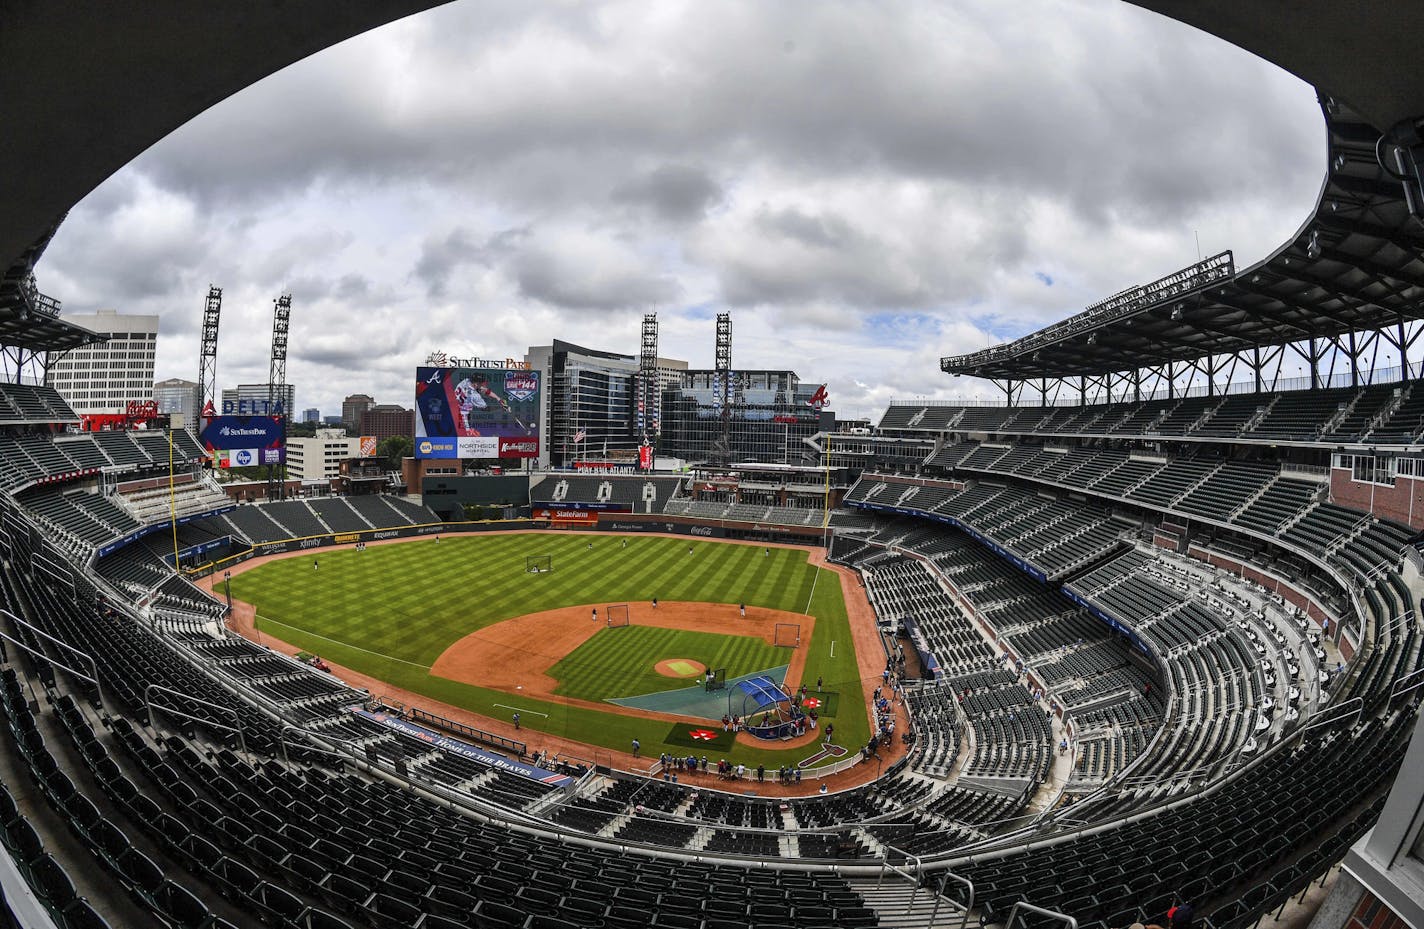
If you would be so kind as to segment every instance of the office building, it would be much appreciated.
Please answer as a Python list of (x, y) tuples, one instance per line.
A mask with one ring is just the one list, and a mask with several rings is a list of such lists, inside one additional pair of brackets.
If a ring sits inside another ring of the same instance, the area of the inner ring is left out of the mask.
[(359, 426), (361, 413), (375, 405), (375, 401), (371, 396), (363, 394), (353, 394), (347, 396), (342, 403), (340, 422), (349, 428), (355, 428)]
[(360, 413), (358, 433), (364, 436), (374, 436), (378, 442), (393, 436), (414, 437), (415, 421), (415, 412), (396, 404), (377, 404)]
[(72, 349), (49, 365), (49, 382), (77, 413), (124, 413), (129, 402), (143, 403), (153, 398), (156, 341), (159, 323), (159, 316), (119, 314), (116, 310), (104, 309), (92, 314), (64, 314), (63, 321), (91, 330), (107, 338), (107, 342)]
[[(540, 413), (540, 467), (567, 466), (576, 461), (598, 459), (635, 461), (640, 440), (636, 425), (636, 380), (639, 368), (637, 356), (587, 348), (555, 339), (551, 345), (530, 347), (524, 359), (541, 374), (543, 397)], [(688, 368), (685, 361), (659, 358), (660, 380), (677, 377)]]
[(360, 442), (358, 437), (348, 437), (342, 428), (324, 428), (316, 430), (316, 436), (309, 438), (289, 438), (287, 444), (287, 465), (289, 478), (307, 482), (333, 479), (339, 475), (341, 462), (360, 455)]
[(834, 427), (834, 414), (815, 405), (820, 384), (803, 385), (793, 370), (732, 371), (727, 410), (727, 447), (721, 448), (723, 410), (720, 372), (713, 370), (686, 370), (678, 387), (663, 392), (661, 437), (657, 453), (696, 462), (721, 461), (747, 461), (784, 464), (815, 463), (815, 450), (805, 441), (823, 429)]
[(198, 428), (198, 417), (202, 407), (201, 386), (196, 382), (179, 378), (170, 378), (153, 384), (152, 397), (160, 414), (168, 414), (172, 425), (196, 432)]

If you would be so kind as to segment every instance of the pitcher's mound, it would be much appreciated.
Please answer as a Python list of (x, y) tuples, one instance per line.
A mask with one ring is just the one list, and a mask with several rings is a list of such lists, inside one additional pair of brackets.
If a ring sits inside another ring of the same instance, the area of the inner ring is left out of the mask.
[(703, 674), (707, 670), (705, 665), (695, 660), (679, 658), (660, 660), (655, 666), (655, 671), (662, 676), (681, 679), (692, 678)]

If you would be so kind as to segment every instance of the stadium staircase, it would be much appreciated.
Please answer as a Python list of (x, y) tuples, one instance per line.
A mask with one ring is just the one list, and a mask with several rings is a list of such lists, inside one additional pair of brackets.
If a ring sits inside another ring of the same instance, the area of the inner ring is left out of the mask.
[[(888, 875), (882, 879), (864, 878), (849, 879), (847, 883), (856, 891), (875, 914), (881, 927), (888, 929), (915, 929), (926, 926), (945, 927), (966, 924), (962, 908), (945, 898), (940, 897), (933, 889), (919, 886), (904, 878)], [(926, 875), (927, 880), (937, 883), (937, 875)]]
[(283, 538), (296, 538), (299, 534), (293, 531), (276, 518), (267, 508), (254, 505), (257, 512), (281, 529), (284, 534)]
[(403, 522), (407, 522), (408, 518), (407, 514), (402, 513), (385, 495), (380, 495), (376, 498), (399, 519)]
[(1268, 492), (1280, 479), (1281, 474), (1277, 473), (1243, 499), (1242, 503), (1231, 511), (1226, 518), (1227, 522), (1235, 521), (1238, 516)]
[(334, 531), (330, 525), (326, 521), (308, 501), (302, 501), (302, 505), (307, 511), (326, 532), (330, 533)]

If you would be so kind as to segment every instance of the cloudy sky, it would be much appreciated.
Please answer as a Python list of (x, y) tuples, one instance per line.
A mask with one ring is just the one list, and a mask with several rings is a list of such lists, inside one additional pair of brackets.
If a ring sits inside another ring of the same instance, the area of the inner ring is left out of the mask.
[(634, 354), (643, 312), (659, 313), (663, 354), (711, 367), (716, 312), (734, 314), (733, 367), (794, 368), (805, 381), (825, 382), (839, 414), (878, 416), (891, 398), (991, 395), (988, 386), (939, 374), (936, 359), (1020, 335), (1122, 289), (1174, 271), (1203, 255), (1234, 248), (1238, 265), (1259, 259), (1290, 237), (1313, 205), (1324, 170), (1324, 131), (1312, 89), (1244, 51), (1116, 0), (947, 0), (943, 2), (549, 2), (464, 0), (356, 38), (290, 67), (200, 115), (108, 180), (73, 210), (38, 268), (41, 286), (76, 313), (104, 307), (162, 316), (156, 376), (196, 377), (200, 312), (209, 282), (225, 288), (218, 384), (265, 381), (273, 297), (294, 294), (290, 376), (299, 405), (338, 413), (341, 396), (357, 391), (410, 405), (413, 369), (430, 350), (502, 358), (556, 338)]

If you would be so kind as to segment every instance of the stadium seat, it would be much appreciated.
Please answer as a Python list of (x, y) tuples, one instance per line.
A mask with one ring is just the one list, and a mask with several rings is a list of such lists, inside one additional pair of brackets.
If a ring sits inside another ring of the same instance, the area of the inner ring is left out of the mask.
[(209, 910), (196, 895), (184, 887), (169, 880), (164, 880), (153, 894), (154, 903), (159, 912), (168, 918), (177, 929), (201, 929), (211, 918)]
[[(522, 929), (528, 915), (523, 911), (511, 906), (491, 900), (481, 900), (475, 914), (475, 924), (484, 929)], [(645, 913), (643, 926), (647, 925)]]

